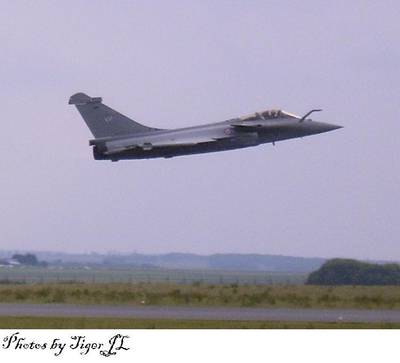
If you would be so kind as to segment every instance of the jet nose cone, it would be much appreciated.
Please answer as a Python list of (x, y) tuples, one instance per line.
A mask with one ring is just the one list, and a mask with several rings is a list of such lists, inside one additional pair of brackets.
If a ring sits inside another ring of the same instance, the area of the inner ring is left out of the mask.
[(318, 122), (312, 121), (312, 127), (311, 125), (312, 133), (322, 133), (326, 132), (331, 131), (342, 128), (344, 126), (341, 126), (333, 124)]
[(330, 131), (338, 129), (343, 128), (343, 126), (333, 124), (325, 123), (325, 127), (326, 131)]

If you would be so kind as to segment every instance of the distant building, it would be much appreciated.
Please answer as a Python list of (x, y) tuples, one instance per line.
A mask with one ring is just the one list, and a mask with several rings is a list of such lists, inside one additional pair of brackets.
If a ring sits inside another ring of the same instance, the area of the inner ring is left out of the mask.
[(1, 259), (0, 262), (0, 267), (10, 267), (20, 265), (22, 264), (18, 261), (11, 258), (9, 259)]

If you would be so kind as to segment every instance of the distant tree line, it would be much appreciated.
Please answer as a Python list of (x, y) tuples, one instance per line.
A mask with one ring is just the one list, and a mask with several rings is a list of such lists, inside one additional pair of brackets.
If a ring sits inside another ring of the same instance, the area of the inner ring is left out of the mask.
[(37, 257), (33, 254), (28, 253), (26, 254), (14, 254), (11, 259), (18, 262), (22, 265), (37, 266), (41, 265), (42, 263), (38, 261)]
[(308, 278), (306, 283), (312, 285), (400, 285), (400, 265), (396, 264), (379, 264), (362, 262), (350, 259), (333, 259), (326, 262), (317, 270), (311, 273)]

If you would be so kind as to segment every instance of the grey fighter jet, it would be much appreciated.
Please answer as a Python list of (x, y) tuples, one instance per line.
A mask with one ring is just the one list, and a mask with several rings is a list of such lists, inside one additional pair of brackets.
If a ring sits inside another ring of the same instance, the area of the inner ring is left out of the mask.
[(160, 129), (145, 126), (125, 116), (103, 104), (100, 97), (90, 97), (83, 93), (77, 93), (70, 97), (69, 104), (75, 105), (95, 138), (88, 142), (93, 148), (93, 155), (96, 160), (107, 160), (116, 161), (124, 159), (167, 158), (184, 155), (213, 152), (236, 149), (259, 145), (265, 143), (274, 143), (283, 140), (317, 134), (341, 128), (341, 126), (314, 121), (308, 118), (311, 113), (322, 110), (312, 110), (302, 117), (280, 110), (269, 110), (216, 123), (177, 129)]

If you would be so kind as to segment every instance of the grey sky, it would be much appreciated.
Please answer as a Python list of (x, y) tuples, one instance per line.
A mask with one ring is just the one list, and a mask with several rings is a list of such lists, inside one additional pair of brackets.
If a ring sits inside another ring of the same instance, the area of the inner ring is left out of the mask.
[[(136, 251), (150, 253), (177, 251), (203, 253), (226, 252), (286, 254), (308, 256), (346, 256), (364, 258), (400, 259), (400, 165), (399, 161), (400, 95), (400, 6), (398, 1), (167, 1), (152, 2), (96, 1), (2, 1), (0, 7), (0, 66), (2, 122), (0, 197), (0, 248), (72, 251)], [(103, 98), (105, 103), (140, 122), (160, 128), (180, 127), (222, 120), (275, 106), (300, 115), (317, 106), (325, 110), (317, 116), (319, 120), (344, 125), (344, 129), (317, 136), (235, 151), (163, 160), (130, 161), (115, 163), (94, 161), (87, 143), (91, 135), (75, 109), (67, 105), (68, 97), (79, 90)]]

